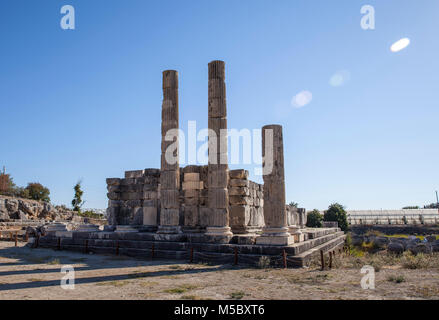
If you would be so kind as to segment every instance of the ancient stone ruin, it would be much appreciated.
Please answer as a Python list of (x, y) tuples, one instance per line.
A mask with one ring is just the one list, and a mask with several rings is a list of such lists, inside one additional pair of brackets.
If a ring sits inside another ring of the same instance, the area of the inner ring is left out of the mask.
[(150, 169), (126, 171), (124, 178), (108, 178), (107, 183), (109, 199), (107, 213), (109, 225), (104, 231), (88, 230), (70, 232), (57, 228), (38, 240), (38, 245), (68, 249), (149, 257), (172, 258), (224, 263), (240, 263), (258, 264), (263, 256), (268, 257), (272, 265), (287, 264), (293, 266), (303, 266), (315, 254), (323, 250), (332, 250), (344, 243), (344, 235), (339, 228), (328, 228), (312, 229), (306, 228), (306, 210), (286, 206), (284, 168), (283, 134), (281, 125), (270, 125), (262, 127), (263, 173), (264, 186), (249, 180), (249, 173), (245, 170), (229, 170), (227, 160), (227, 120), (225, 66), (224, 61), (212, 61), (208, 66), (208, 115), (209, 137), (208, 164), (180, 167), (178, 160), (178, 131), (179, 125), (178, 74), (176, 70), (163, 71), (162, 134), (160, 169)]

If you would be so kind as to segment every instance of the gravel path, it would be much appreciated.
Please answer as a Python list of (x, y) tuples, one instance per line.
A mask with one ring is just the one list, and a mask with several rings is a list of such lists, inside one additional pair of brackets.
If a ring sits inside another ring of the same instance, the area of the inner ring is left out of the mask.
[[(359, 283), (364, 275), (357, 268), (344, 268), (321, 271), (316, 268), (302, 269), (264, 269), (242, 268), (231, 266), (213, 266), (172, 261), (144, 260), (123, 257), (74, 253), (66, 251), (57, 251), (46, 249), (30, 249), (21, 244), (16, 248), (12, 242), (1, 242), (0, 243), (0, 299), (88, 299), (126, 299), (130, 300), (143, 299), (329, 299), (439, 299), (439, 270), (422, 269), (410, 270), (395, 266), (384, 266), (376, 275), (375, 290), (363, 290)], [(66, 275), (61, 272), (61, 266), (72, 265), (75, 271), (75, 290), (65, 290), (60, 285), (61, 278)]]

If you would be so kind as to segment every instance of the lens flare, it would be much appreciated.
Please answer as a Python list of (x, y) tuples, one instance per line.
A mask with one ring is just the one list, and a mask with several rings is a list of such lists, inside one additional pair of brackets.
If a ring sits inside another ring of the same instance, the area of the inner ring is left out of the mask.
[(300, 92), (293, 97), (291, 103), (294, 107), (299, 108), (300, 108), (310, 103), (312, 99), (312, 93), (308, 91), (305, 90)]
[(393, 43), (390, 49), (393, 52), (398, 52), (406, 48), (410, 43), (410, 39), (408, 38), (403, 38)]

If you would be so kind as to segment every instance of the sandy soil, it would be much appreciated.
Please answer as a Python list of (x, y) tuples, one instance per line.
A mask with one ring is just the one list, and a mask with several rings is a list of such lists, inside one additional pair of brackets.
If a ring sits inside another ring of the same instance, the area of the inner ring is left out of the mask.
[[(439, 269), (421, 269), (411, 270), (393, 266), (384, 266), (376, 274), (375, 290), (365, 290), (360, 287), (362, 275), (359, 268), (340, 267), (336, 269), (321, 271), (317, 268), (299, 269), (265, 269), (241, 268), (228, 265), (220, 266), (212, 266), (201, 264), (188, 264), (184, 262), (149, 260), (138, 260), (131, 258), (112, 256), (83, 254), (45, 249), (30, 249), (21, 244), (16, 248), (12, 242), (0, 242), (0, 299), (88, 299), (227, 299), (439, 299)], [(73, 265), (75, 272), (75, 290), (65, 290), (60, 285), (60, 279), (66, 275), (60, 272), (63, 265)]]

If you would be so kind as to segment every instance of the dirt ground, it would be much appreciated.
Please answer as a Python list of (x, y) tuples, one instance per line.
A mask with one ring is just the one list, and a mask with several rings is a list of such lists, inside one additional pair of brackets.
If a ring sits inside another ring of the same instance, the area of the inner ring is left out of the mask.
[[(139, 260), (125, 257), (85, 254), (45, 249), (32, 249), (25, 247), (23, 243), (14, 248), (14, 242), (0, 242), (0, 299), (11, 299), (15, 300), (28, 299), (126, 299), (130, 300), (143, 299), (296, 299), (304, 300), (309, 299), (439, 299), (439, 267), (426, 269), (408, 269), (398, 265), (381, 266), (375, 274), (375, 290), (362, 289), (360, 283), (363, 276), (360, 266), (349, 267), (350, 257), (337, 256), (339, 267), (321, 272), (317, 266), (304, 269), (266, 269), (235, 267), (230, 265), (214, 266), (202, 264), (190, 264), (175, 261)], [(75, 271), (75, 285), (73, 290), (63, 289), (60, 285), (61, 278), (66, 275), (60, 272), (63, 265), (72, 265)]]

